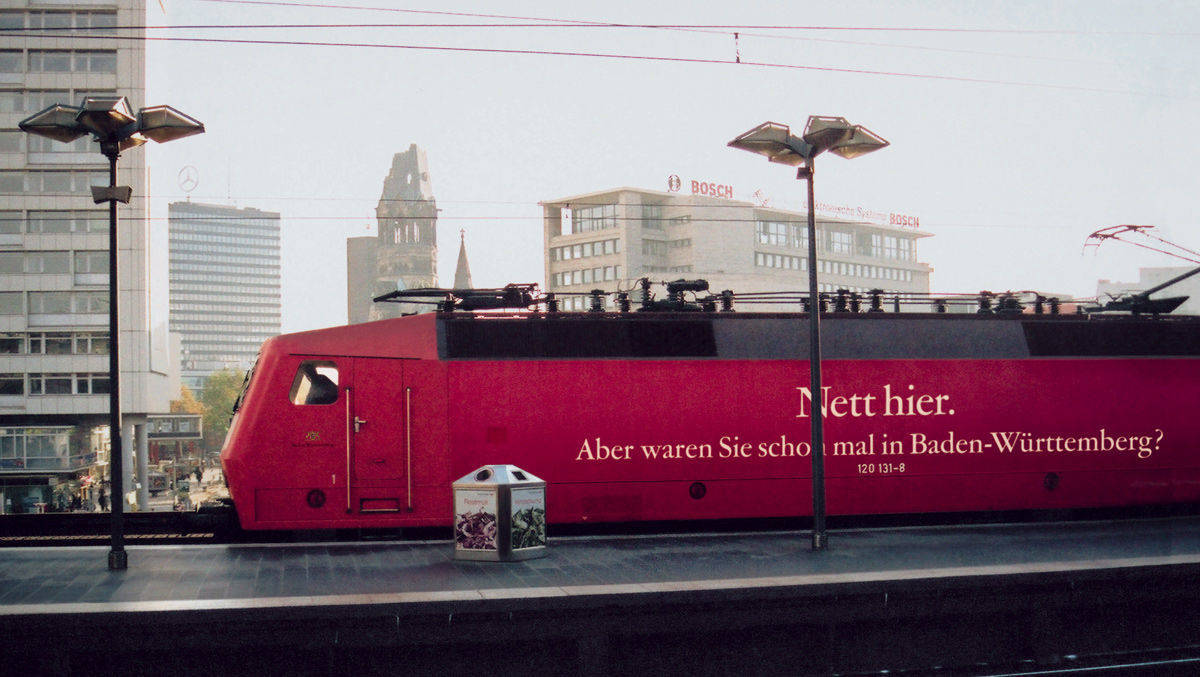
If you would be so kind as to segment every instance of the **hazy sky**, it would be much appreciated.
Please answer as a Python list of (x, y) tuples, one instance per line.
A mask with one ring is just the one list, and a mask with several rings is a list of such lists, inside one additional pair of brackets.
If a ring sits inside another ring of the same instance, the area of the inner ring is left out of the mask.
[[(539, 201), (619, 186), (665, 190), (669, 174), (733, 185), (738, 200), (761, 190), (778, 207), (802, 208), (803, 186), (789, 169), (725, 146), (734, 136), (768, 119), (801, 128), (809, 114), (844, 116), (890, 140), (891, 147), (853, 161), (823, 155), (817, 166), (817, 201), (917, 215), (931, 238), (920, 241), (918, 259), (932, 264), (934, 292), (1031, 289), (1091, 296), (1098, 278), (1135, 280), (1138, 266), (1178, 265), (1178, 261), (1117, 242), (1083, 253), (1084, 238), (1099, 227), (1127, 223), (1156, 225), (1164, 237), (1197, 248), (1195, 127), (1200, 118), (1200, 6), (1193, 2), (574, 2), (404, 3), (386, 0), (311, 3), (204, 0), (147, 0), (150, 26), (268, 24), (267, 28), (149, 29), (150, 37), (355, 44), (359, 46), (153, 41), (148, 46), (149, 99), (134, 106), (169, 103), (205, 122), (208, 133), (150, 150), (155, 242), (165, 244), (165, 203), (184, 198), (175, 177), (186, 164), (198, 168), (201, 180), (191, 199), (280, 211), (283, 219), (283, 326), (286, 332), (345, 323), (345, 238), (375, 233), (373, 214), (392, 155), (416, 143), (426, 151), (439, 208), (439, 276), (452, 280), (460, 229), (464, 229), (476, 285), (543, 280)], [(565, 20), (626, 24), (740, 27), (676, 29), (564, 25)], [(681, 61), (536, 54), (478, 50), (545, 51), (671, 58)], [(377, 24), (505, 24), (487, 27), (382, 27)], [(376, 24), (368, 27), (299, 27), (295, 24)]]

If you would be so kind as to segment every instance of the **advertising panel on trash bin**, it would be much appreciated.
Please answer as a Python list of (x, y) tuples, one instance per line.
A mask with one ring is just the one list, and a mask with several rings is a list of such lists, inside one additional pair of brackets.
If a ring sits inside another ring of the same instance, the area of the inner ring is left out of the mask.
[(456, 548), (470, 550), (496, 550), (498, 533), (496, 517), (497, 513), (497, 493), (492, 489), (460, 489), (455, 492), (455, 540)]
[(511, 492), (512, 526), (511, 533), (511, 546), (513, 550), (542, 546), (546, 546), (546, 528), (545, 491), (541, 486), (531, 488), (514, 488)]

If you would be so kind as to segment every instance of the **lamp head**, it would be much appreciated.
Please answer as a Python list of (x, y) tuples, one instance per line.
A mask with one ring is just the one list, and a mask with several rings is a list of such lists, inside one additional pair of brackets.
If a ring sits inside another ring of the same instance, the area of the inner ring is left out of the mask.
[(843, 139), (834, 146), (830, 148), (830, 152), (847, 159), (852, 159), (888, 146), (889, 142), (860, 125), (854, 125)]
[(19, 122), (18, 127), (24, 132), (48, 138), (62, 142), (69, 143), (87, 134), (88, 130), (80, 125), (76, 119), (82, 110), (78, 107), (61, 104), (55, 104)]
[(139, 133), (144, 137), (159, 143), (163, 143), (193, 135), (203, 133), (205, 129), (203, 123), (169, 106), (164, 105), (144, 108), (139, 111), (138, 128)]
[(137, 131), (131, 127), (137, 121), (129, 106), (127, 98), (123, 97), (87, 97), (80, 106), (81, 109), (76, 119), (79, 125), (96, 136), (102, 143), (107, 142), (120, 143)]
[(762, 155), (772, 162), (793, 166), (804, 165), (814, 155), (812, 145), (805, 140), (791, 135), (789, 126), (773, 122), (765, 122), (740, 135), (726, 145)]
[(888, 142), (860, 125), (851, 125), (845, 118), (828, 116), (810, 116), (801, 138), (792, 135), (788, 126), (773, 122), (766, 122), (736, 137), (728, 146), (764, 155), (769, 161), (792, 166), (807, 166), (818, 155), (827, 150), (847, 159), (854, 158), (886, 146)]

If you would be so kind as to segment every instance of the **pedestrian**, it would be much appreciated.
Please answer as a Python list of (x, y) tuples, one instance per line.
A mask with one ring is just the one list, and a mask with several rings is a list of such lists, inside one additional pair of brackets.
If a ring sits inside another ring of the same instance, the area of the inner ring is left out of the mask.
[(79, 493), (72, 493), (72, 497), (70, 503), (70, 509), (73, 511), (79, 511), (82, 507), (82, 500)]
[(202, 470), (197, 466), (194, 470), (194, 475), (196, 476), (196, 480), (198, 485), (202, 483)]
[(108, 510), (108, 498), (104, 488), (102, 486), (99, 491), (98, 498), (98, 502), (101, 512), (104, 512)]

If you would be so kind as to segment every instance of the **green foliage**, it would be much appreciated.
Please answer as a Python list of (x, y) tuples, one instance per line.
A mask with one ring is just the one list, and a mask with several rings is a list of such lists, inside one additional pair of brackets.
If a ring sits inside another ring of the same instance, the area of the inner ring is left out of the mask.
[(193, 392), (185, 385), (182, 385), (179, 398), (170, 402), (170, 413), (197, 414), (204, 414), (204, 405), (196, 399)]
[(232, 415), (232, 407), (242, 385), (244, 374), (230, 369), (225, 369), (211, 374), (205, 381), (199, 402), (202, 406), (203, 422), (203, 440), (205, 448), (210, 451), (218, 451), (222, 446)]

